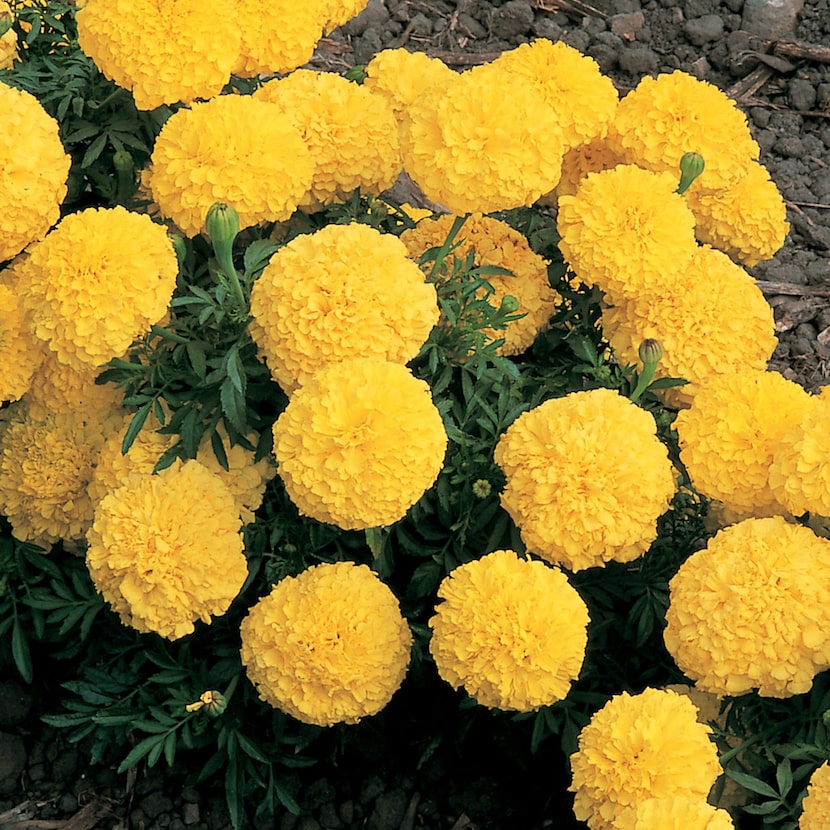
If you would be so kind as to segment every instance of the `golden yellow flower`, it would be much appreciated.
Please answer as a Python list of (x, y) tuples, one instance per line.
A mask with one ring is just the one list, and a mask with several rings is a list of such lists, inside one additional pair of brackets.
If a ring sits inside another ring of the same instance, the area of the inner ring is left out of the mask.
[(447, 442), (442, 420), (432, 401), (429, 386), (414, 377), (404, 365), (369, 358), (337, 362), (322, 369), (292, 395), (288, 406), (274, 424), (274, 450), (280, 475), (290, 498), (304, 515), (348, 529), (363, 529), (389, 525), (399, 520), (436, 480), (442, 466)]
[(596, 138), (567, 150), (563, 158), (562, 173), (560, 181), (556, 188), (549, 194), (544, 195), (540, 201), (544, 204), (556, 204), (559, 197), (567, 195), (571, 196), (575, 195), (584, 178), (590, 173), (598, 173), (612, 168), (621, 163), (621, 159), (609, 146), (605, 138)]
[[(234, 16), (225, 20), (233, 22), (232, 28), (239, 28), (241, 35), (240, 53), (233, 70), (233, 74), (244, 77), (260, 75), (286, 74), (309, 61), (323, 33), (323, 28), (330, 16), (329, 0), (270, 0), (267, 4), (256, 0), (236, 0), (236, 10)], [(221, 32), (228, 26), (216, 25)]]
[(402, 682), (409, 664), (412, 636), (392, 591), (365, 565), (341, 562), (313, 566), (295, 577), (286, 577), (253, 607), (240, 626), (242, 640), (241, 659), (262, 700), (305, 723), (326, 726), (342, 722), (351, 724), (384, 708)]
[(769, 470), (769, 484), (775, 499), (794, 515), (799, 516), (807, 512), (830, 518), (830, 429), (830, 397), (826, 394), (811, 398), (812, 404), (791, 427), (784, 432), (773, 450), (772, 460)]
[(408, 110), (425, 94), (430, 90), (441, 88), (452, 83), (456, 77), (456, 73), (440, 60), (436, 58), (431, 58), (422, 52), (411, 52), (403, 48), (393, 48), (380, 51), (366, 65), (364, 86), (372, 92), (385, 98), (391, 106), (396, 117), (400, 120), (406, 118)]
[(512, 72), (524, 83), (531, 86), (555, 113), (566, 148), (570, 149), (604, 134), (614, 118), (620, 97), (612, 80), (602, 74), (596, 61), (561, 41), (555, 43), (546, 39), (538, 39), (529, 44), (524, 44), (503, 53), (488, 65), (490, 71), (495, 73)]
[(441, 677), (456, 689), (463, 687), (479, 704), (504, 710), (531, 711), (563, 699), (581, 670), (587, 641), (588, 609), (563, 572), (539, 561), (521, 558), (512, 550), (499, 550), (454, 569), (441, 583), (437, 594), (443, 601), (430, 621), (433, 632), (429, 647)]
[[(550, 286), (546, 261), (531, 249), (526, 238), (502, 221), (479, 214), (474, 214), (468, 217), (454, 241), (459, 245), (449, 256), (463, 258), (475, 251), (475, 266), (496, 266), (511, 271), (511, 275), (491, 275), (486, 278), (494, 290), (488, 297), (490, 303), (497, 309), (506, 295), (513, 295), (519, 302), (517, 313), (525, 316), (508, 324), (505, 329), (488, 331), (492, 338), (505, 338), (499, 352), (504, 355), (520, 354), (531, 346), (539, 332), (545, 329), (562, 299)], [(452, 215), (447, 214), (434, 219), (422, 219), (415, 229), (405, 231), (400, 238), (416, 261), (428, 250), (443, 244), (455, 219)]]
[(690, 408), (679, 413), (675, 423), (678, 434), (682, 460), (696, 489), (707, 497), (718, 500), (737, 514), (768, 515), (784, 512), (770, 488), (769, 475), (774, 453), (784, 433), (804, 417), (812, 404), (812, 399), (802, 387), (775, 372), (743, 369), (728, 373), (711, 375), (697, 390)]
[(238, 211), (242, 228), (268, 221), (281, 221), (290, 217), (309, 188), (313, 173), (313, 162), (300, 134), (278, 107), (248, 96), (227, 95), (180, 110), (168, 119), (156, 140), (149, 179), (152, 196), (165, 217), (170, 218), (189, 237), (203, 231), (206, 213), (215, 202), (227, 203)]
[(74, 542), (83, 538), (93, 519), (93, 505), (86, 488), (93, 475), (98, 455), (106, 437), (114, 426), (109, 412), (104, 417), (92, 410), (83, 413), (59, 410), (48, 412), (30, 411), (25, 399), (4, 409), (0, 415), (0, 513), (10, 521), (14, 538), (48, 547), (61, 540)]
[(368, 0), (324, 0), (326, 19), (324, 29), (327, 33), (347, 22), (359, 14), (368, 4)]
[(721, 770), (716, 745), (710, 740), (708, 728), (697, 721), (697, 709), (689, 699), (672, 691), (649, 688), (634, 696), (624, 692), (615, 696), (594, 715), (579, 735), (579, 750), (571, 756), (573, 780), (569, 789), (575, 793), (574, 810), (577, 819), (586, 822), (591, 830), (615, 830), (615, 822), (625, 809), (650, 799), (687, 798), (705, 801), (711, 787)]
[(510, 73), (478, 72), (488, 67), (478, 67), (453, 78), (451, 82), (427, 89), (410, 107), (401, 121), (401, 149), (406, 171), (430, 200), (441, 204), (454, 213), (480, 212), (485, 213), (531, 204), (558, 184), (565, 147), (555, 114), (544, 103), (537, 92)]
[(87, 565), (96, 587), (124, 623), (141, 632), (155, 632), (173, 641), (192, 632), (197, 619), (209, 624), (211, 617), (224, 614), (248, 577), (238, 510), (232, 494), (221, 480), (197, 461), (178, 462), (155, 475), (133, 479), (104, 497), (96, 507), (94, 522), (88, 534)]
[(706, 802), (704, 798), (691, 798), (679, 795), (671, 798), (651, 798), (637, 803), (621, 811), (612, 826), (614, 830), (688, 830), (734, 830), (734, 824), (730, 815), (726, 810), (718, 809)]
[(746, 117), (726, 94), (712, 84), (680, 71), (654, 77), (646, 76), (620, 102), (613, 125), (609, 132), (609, 143), (629, 162), (657, 172), (668, 172), (674, 179), (676, 185), (679, 181), (679, 161), (686, 152), (695, 152), (703, 157), (706, 167), (691, 187), (700, 191), (720, 190), (733, 186), (748, 173), (751, 162), (757, 161), (761, 150), (751, 135)]
[(218, 95), (229, 81), (231, 72), (238, 60), (240, 45), (239, 27), (229, 24), (238, 20), (235, 0), (88, 0), (77, 13), (78, 41), (81, 48), (95, 63), (104, 76), (131, 92), (139, 109), (150, 110), (165, 104), (185, 103)]
[(696, 391), (711, 375), (736, 371), (743, 368), (764, 370), (777, 344), (773, 311), (753, 278), (721, 252), (704, 245), (695, 250), (688, 264), (678, 275), (678, 286), (641, 295), (634, 295), (602, 310), (602, 329), (620, 365), (637, 365), (639, 345), (647, 338), (657, 339), (662, 346), (663, 356), (657, 368), (656, 377), (674, 377), (689, 380), (689, 385), (666, 390), (662, 393), (666, 401), (673, 404), (689, 405)]
[(679, 286), (680, 279), (697, 248), (694, 232), (694, 215), (676, 191), (677, 179), (669, 173), (654, 173), (632, 165), (619, 165), (611, 169), (591, 174), (584, 178), (575, 195), (560, 197), (557, 223), (561, 237), (560, 248), (566, 260), (584, 283), (598, 285), (612, 305), (637, 295)]
[(434, 286), (425, 282), (424, 274), (407, 255), (407, 249), (399, 239), (362, 224), (329, 225), (312, 234), (299, 235), (278, 251), (255, 283), (251, 294), (252, 336), (278, 384), (291, 393), (319, 369), (331, 363), (351, 358), (374, 357), (404, 364), (416, 355), (440, 316)]
[(15, 401), (21, 398), (31, 386), (33, 375), (44, 359), (45, 354), (43, 346), (31, 336), (20, 311), (18, 296), (14, 290), (4, 283), (0, 283), (0, 402)]
[(501, 495), (501, 504), (519, 526), (522, 538), (530, 551), (574, 571), (602, 565), (610, 560), (629, 562), (644, 553), (657, 536), (656, 521), (667, 508), (675, 490), (675, 481), (667, 450), (657, 437), (653, 416), (610, 389), (596, 389), (549, 400), (522, 415), (502, 434), (493, 457), (504, 472), (508, 483)]
[(373, 94), (367, 89), (333, 73), (298, 70), (286, 77), (268, 82), (254, 93), (253, 98), (278, 105), (302, 136), (314, 163), (314, 173), (309, 193), (299, 202), (302, 208), (313, 210), (334, 202), (345, 201), (358, 189), (364, 194), (378, 194), (393, 185), (401, 169), (397, 122), (390, 106), (384, 98)]
[(113, 208), (92, 208), (67, 216), (43, 240), (32, 247), (20, 277), (20, 299), (35, 335), (46, 343), (61, 361), (77, 369), (98, 365), (124, 354), (135, 338), (164, 316), (175, 288), (178, 265), (174, 249), (165, 229), (145, 215), (129, 212), (121, 206)]
[(763, 260), (770, 259), (783, 245), (789, 229), (786, 219), (786, 205), (782, 196), (766, 169), (759, 163), (752, 161), (745, 176), (729, 188), (712, 192), (703, 192), (693, 187), (685, 193), (685, 198), (695, 217), (697, 238), (723, 251), (746, 267), (753, 267)]
[(830, 826), (830, 765), (826, 761), (812, 773), (807, 789), (807, 795), (802, 804), (802, 813), (799, 819), (798, 830), (824, 830)]
[(826, 635), (830, 622), (830, 590), (825, 581), (815, 576), (830, 569), (830, 540), (816, 536), (808, 527), (789, 523), (781, 516), (758, 519), (750, 518), (719, 531), (704, 548), (685, 561), (670, 582), (670, 606), (666, 615), (665, 644), (680, 669), (695, 682), (698, 688), (722, 696), (738, 696), (757, 688), (759, 695), (780, 698), (808, 692), (816, 674), (830, 667), (830, 642)]
[[(10, 28), (0, 35), (0, 70), (5, 69), (10, 69), (18, 58), (17, 39), (17, 34), (14, 29)], [(10, 5), (6, 2), (0, 2), (0, 31), (3, 31), (4, 23), (10, 24), (15, 19)]]
[(66, 153), (59, 137), (57, 121), (49, 116), (35, 96), (0, 82), (0, 156), (3, 160), (0, 178), (0, 262), (13, 258), (30, 243), (43, 237), (59, 218), (61, 204), (67, 193), (67, 180), (71, 159)]

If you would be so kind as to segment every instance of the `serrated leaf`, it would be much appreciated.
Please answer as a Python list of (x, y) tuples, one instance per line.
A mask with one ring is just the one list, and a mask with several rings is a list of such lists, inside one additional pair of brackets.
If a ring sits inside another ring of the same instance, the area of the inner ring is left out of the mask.
[(220, 399), (223, 415), (227, 418), (231, 425), (241, 433), (247, 432), (246, 415), (246, 409), (244, 397), (240, 393), (231, 380), (230, 377), (226, 377), (220, 388)]
[(189, 360), (194, 372), (200, 379), (204, 379), (206, 374), (206, 367), (205, 352), (203, 344), (197, 341), (190, 341), (186, 344), (186, 348)]
[(156, 735), (152, 735), (145, 738), (138, 743), (133, 748), (122, 761), (117, 770), (119, 774), (124, 772), (134, 766), (157, 746), (162, 744), (163, 739)]
[(731, 778), (743, 787), (755, 793), (780, 801), (779, 795), (771, 786), (760, 780), (748, 774), (739, 771), (727, 770), (726, 775)]
[(245, 754), (257, 761), (264, 763), (269, 763), (269, 759), (245, 736), (237, 731), (236, 734), (236, 739), (239, 746)]
[(235, 389), (243, 396), (245, 395), (247, 386), (247, 379), (244, 366), (240, 357), (238, 346), (234, 346), (228, 353), (225, 360), (225, 364), (227, 375), (233, 384)]
[(123, 455), (127, 454), (145, 423), (151, 411), (151, 403), (145, 403), (133, 416), (122, 440), (121, 451)]
[(16, 668), (25, 682), (31, 683), (33, 679), (33, 670), (29, 645), (19, 617), (15, 615), (12, 633), (12, 654)]

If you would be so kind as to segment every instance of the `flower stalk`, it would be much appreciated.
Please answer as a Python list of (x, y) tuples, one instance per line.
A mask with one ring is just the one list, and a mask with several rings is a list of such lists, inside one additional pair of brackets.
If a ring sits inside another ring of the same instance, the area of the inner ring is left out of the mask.
[(640, 359), (643, 364), (643, 368), (638, 376), (637, 383), (630, 396), (630, 400), (634, 403), (636, 403), (649, 386), (653, 379), (658, 365), (663, 353), (662, 347), (658, 340), (650, 338), (643, 341), (640, 346), (638, 352)]
[(237, 212), (232, 206), (219, 202), (213, 204), (207, 213), (205, 224), (206, 231), (212, 245), (216, 259), (222, 272), (228, 278), (238, 309), (247, 313), (248, 305), (238, 273), (233, 262), (233, 245), (240, 228), (240, 220)]

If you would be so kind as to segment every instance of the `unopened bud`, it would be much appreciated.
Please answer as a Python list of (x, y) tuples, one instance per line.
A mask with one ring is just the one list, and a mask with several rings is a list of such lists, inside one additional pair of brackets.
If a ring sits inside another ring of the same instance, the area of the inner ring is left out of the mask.
[(480, 499), (485, 499), (492, 493), (492, 487), (490, 482), (485, 479), (477, 479), (472, 485), (472, 491), (475, 496)]
[(502, 298), (499, 311), (505, 314), (512, 314), (519, 310), (519, 301), (515, 296), (508, 294)]
[(685, 193), (698, 176), (703, 172), (705, 165), (704, 159), (700, 154), (693, 152), (689, 152), (684, 154), (680, 161), (681, 178), (676, 192), (681, 195)]
[(5, 2), (0, 2), (0, 37), (3, 37), (12, 27), (14, 18), (10, 6)]
[(200, 695), (200, 699), (190, 704), (185, 707), (186, 711), (190, 713), (204, 708), (208, 715), (212, 717), (217, 717), (223, 713), (228, 705), (224, 695), (215, 690), (209, 690)]
[(662, 358), (663, 354), (663, 350), (659, 341), (653, 338), (649, 338), (641, 342), (638, 350), (638, 354), (640, 359), (644, 365), (649, 364), (656, 365)]
[(236, 209), (224, 203), (214, 203), (207, 212), (205, 224), (206, 231), (211, 241), (215, 245), (232, 244), (240, 229), (240, 221)]
[(113, 156), (113, 162), (116, 170), (120, 173), (132, 172), (134, 168), (133, 156), (127, 150), (118, 150)]

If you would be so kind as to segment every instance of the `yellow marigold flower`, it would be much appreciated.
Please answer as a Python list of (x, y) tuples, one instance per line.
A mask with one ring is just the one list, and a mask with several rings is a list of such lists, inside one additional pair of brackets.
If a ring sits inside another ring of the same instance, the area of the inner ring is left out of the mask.
[(61, 540), (76, 541), (83, 538), (93, 518), (93, 505), (87, 491), (101, 447), (114, 424), (91, 411), (82, 414), (74, 411), (31, 412), (25, 400), (5, 408), (0, 416), (0, 513), (10, 521), (14, 538), (48, 547)]
[(185, 103), (218, 95), (228, 82), (239, 55), (240, 35), (237, 25), (228, 25), (239, 20), (235, 0), (88, 0), (77, 13), (78, 41), (81, 48), (95, 63), (104, 76), (131, 92), (139, 109), (150, 110), (165, 104)]
[(531, 204), (555, 187), (559, 180), (565, 147), (555, 114), (544, 103), (537, 92), (510, 73), (479, 72), (477, 67), (452, 79), (451, 83), (427, 90), (409, 109), (401, 124), (401, 147), (405, 169), (430, 200), (444, 205), (454, 213), (480, 212), (485, 213)]
[(680, 795), (669, 798), (649, 798), (624, 809), (612, 824), (613, 830), (700, 830), (734, 830), (734, 824), (730, 815), (726, 810), (719, 809), (707, 803), (704, 798), (691, 798)]
[(596, 389), (549, 400), (520, 416), (500, 438), (493, 456), (508, 480), (500, 501), (519, 527), (528, 550), (574, 571), (601, 565), (611, 560), (629, 562), (644, 553), (656, 536), (656, 520), (666, 510), (675, 491), (675, 480), (667, 451), (656, 435), (656, 427), (652, 416), (611, 389)]
[(359, 14), (368, 4), (368, 0), (324, 0), (325, 13), (327, 21), (324, 26), (324, 30), (328, 32), (344, 24)]
[[(0, 70), (5, 69), (10, 69), (18, 58), (17, 39), (17, 34), (14, 29), (8, 28), (0, 37)], [(0, 33), (4, 28), (4, 24), (10, 25), (13, 22), (14, 18), (11, 8), (7, 2), (0, 2)]]
[(572, 196), (576, 194), (584, 178), (590, 173), (596, 173), (613, 168), (623, 160), (610, 148), (605, 138), (594, 138), (567, 151), (563, 157), (562, 172), (560, 181), (556, 188), (549, 194), (544, 195), (541, 200), (543, 204), (556, 204), (559, 197), (567, 195)]
[[(240, 53), (232, 73), (246, 78), (258, 75), (286, 74), (311, 60), (315, 48), (323, 33), (323, 29), (330, 16), (329, 0), (303, 0), (302, 4), (294, 0), (271, 0), (267, 4), (257, 0), (236, 0), (236, 11), (233, 17), (225, 19), (233, 22), (233, 28), (239, 27), (241, 35)], [(222, 31), (228, 27), (219, 25), (218, 29)]]
[(124, 623), (141, 632), (155, 632), (173, 641), (192, 632), (197, 619), (209, 624), (211, 617), (224, 614), (248, 577), (237, 506), (231, 493), (221, 480), (197, 461), (178, 462), (157, 474), (134, 479), (105, 496), (96, 507), (94, 522), (88, 533), (87, 565), (96, 587)]
[(341, 722), (354, 723), (383, 709), (402, 682), (409, 664), (412, 636), (391, 590), (365, 565), (341, 562), (313, 566), (295, 577), (286, 577), (255, 605), (240, 626), (242, 642), (241, 659), (262, 700), (305, 723), (326, 726)]
[(815, 577), (830, 568), (830, 541), (815, 535), (808, 527), (789, 523), (781, 516), (757, 519), (750, 518), (719, 531), (705, 547), (685, 561), (670, 582), (670, 606), (666, 615), (665, 644), (680, 669), (701, 689), (722, 696), (738, 696), (757, 688), (759, 695), (780, 698), (809, 692), (815, 675), (830, 667), (830, 643), (826, 635), (830, 622), (830, 590), (824, 580)]
[(763, 260), (770, 259), (783, 245), (789, 229), (786, 219), (786, 205), (782, 196), (766, 169), (759, 163), (754, 162), (749, 165), (747, 174), (735, 184), (726, 189), (709, 193), (691, 187), (684, 195), (695, 217), (697, 238), (723, 251), (746, 267), (753, 267)]
[(300, 202), (301, 207), (314, 210), (337, 201), (346, 201), (357, 188), (364, 194), (378, 194), (393, 185), (401, 169), (397, 122), (390, 106), (383, 97), (372, 94), (369, 90), (333, 73), (298, 70), (286, 77), (268, 82), (253, 94), (254, 98), (278, 105), (301, 134), (314, 163), (314, 173), (309, 193)]
[(0, 402), (19, 400), (31, 386), (33, 375), (44, 359), (44, 350), (41, 344), (31, 336), (21, 313), (17, 293), (6, 284), (0, 283)]
[(726, 94), (712, 84), (680, 71), (654, 77), (647, 76), (621, 100), (609, 136), (609, 143), (629, 162), (657, 172), (669, 172), (679, 182), (679, 161), (686, 152), (695, 152), (703, 157), (706, 167), (691, 187), (696, 190), (709, 191), (731, 187), (747, 174), (752, 161), (757, 161), (761, 150), (751, 136), (746, 117)]
[(93, 208), (66, 216), (43, 240), (32, 247), (21, 275), (20, 297), (34, 333), (55, 352), (59, 360), (77, 369), (98, 365), (124, 354), (135, 338), (163, 317), (175, 288), (178, 265), (174, 249), (165, 229), (145, 215), (130, 212), (120, 206), (111, 209)]
[[(517, 313), (525, 316), (507, 324), (506, 329), (488, 331), (492, 338), (505, 338), (499, 352), (504, 355), (520, 354), (531, 346), (539, 332), (545, 329), (562, 299), (550, 286), (545, 260), (531, 249), (525, 237), (500, 220), (474, 213), (468, 217), (454, 241), (459, 246), (449, 255), (464, 258), (471, 252), (475, 252), (475, 265), (480, 266), (497, 266), (511, 271), (511, 275), (491, 275), (486, 277), (494, 290), (488, 297), (490, 303), (497, 309), (506, 295), (513, 295), (518, 301)], [(422, 219), (415, 229), (405, 231), (400, 237), (413, 259), (418, 260), (429, 249), (443, 244), (455, 219), (452, 215), (447, 214), (434, 219)]]
[(164, 125), (154, 147), (149, 182), (153, 197), (163, 214), (172, 220), (188, 237), (202, 232), (207, 211), (215, 202), (223, 202), (237, 209), (242, 229), (265, 221), (281, 221), (289, 218), (310, 186), (314, 165), (300, 134), (278, 107), (248, 96), (226, 95), (176, 112)]
[(678, 434), (682, 460), (696, 489), (707, 497), (718, 500), (738, 514), (768, 515), (783, 512), (770, 487), (769, 480), (770, 468), (776, 448), (784, 433), (805, 416), (812, 404), (812, 399), (802, 387), (775, 372), (744, 369), (728, 373), (711, 375), (697, 390), (690, 408), (679, 413), (675, 423)]
[(612, 80), (602, 74), (596, 61), (563, 42), (555, 42), (545, 39), (539, 39), (504, 52), (489, 64), (489, 71), (512, 73), (536, 90), (545, 103), (555, 112), (566, 148), (575, 147), (603, 134), (613, 121), (619, 101), (619, 95)]
[(677, 184), (675, 177), (667, 173), (654, 173), (632, 165), (620, 165), (611, 169), (587, 175), (574, 196), (563, 196), (559, 199), (558, 228), (561, 237), (560, 248), (566, 260), (583, 282), (597, 284), (612, 305), (630, 297), (680, 285), (679, 274), (683, 273), (697, 248), (694, 232), (694, 216), (680, 195), (675, 192)]
[[(777, 344), (773, 311), (752, 277), (720, 251), (704, 246), (695, 250), (688, 264), (678, 275), (678, 287), (634, 296), (602, 310), (602, 328), (620, 365), (637, 364), (639, 345), (648, 338), (658, 339), (664, 352), (655, 377), (674, 377), (689, 380), (689, 385), (663, 391), (664, 399), (674, 404), (688, 405), (693, 399), (696, 389), (713, 374), (737, 371), (743, 368), (764, 370)], [(741, 308), (741, 314), (735, 315), (735, 308)]]
[(693, 798), (704, 802), (713, 783), (721, 771), (716, 745), (710, 740), (708, 728), (697, 721), (697, 708), (688, 698), (671, 691), (649, 688), (634, 696), (624, 692), (615, 696), (596, 713), (579, 735), (579, 750), (571, 756), (573, 780), (569, 789), (575, 793), (574, 810), (577, 819), (587, 822), (590, 830), (614, 830), (616, 819), (628, 808), (650, 799)]
[(826, 761), (812, 773), (807, 789), (807, 795), (802, 804), (802, 811), (798, 825), (799, 830), (824, 830), (830, 826), (830, 765)]
[(364, 86), (374, 93), (387, 99), (399, 121), (407, 117), (408, 110), (425, 94), (430, 90), (441, 88), (450, 84), (456, 79), (456, 73), (440, 60), (432, 58), (421, 52), (410, 52), (403, 48), (381, 50), (366, 65)]
[(290, 498), (304, 515), (348, 529), (363, 529), (389, 525), (399, 520), (435, 481), (442, 465), (447, 442), (442, 420), (432, 401), (428, 385), (414, 377), (404, 365), (366, 358), (335, 363), (322, 369), (292, 395), (288, 406), (274, 424), (274, 450), (280, 475)]
[(255, 284), (251, 293), (252, 335), (277, 382), (288, 392), (292, 392), (323, 366), (346, 359), (370, 356), (404, 364), (415, 356), (440, 317), (435, 290), (415, 263), (407, 257), (407, 249), (398, 238), (356, 223), (348, 225), (329, 225), (312, 234), (300, 235), (277, 251)]
[(0, 176), (0, 262), (13, 258), (30, 243), (43, 237), (59, 218), (61, 204), (67, 193), (67, 180), (71, 159), (66, 153), (59, 137), (57, 121), (49, 116), (35, 96), (0, 82), (0, 156), (3, 160)]
[(801, 416), (800, 420), (785, 431), (773, 449), (772, 461), (769, 470), (769, 484), (774, 497), (793, 515), (799, 516), (806, 512), (830, 518), (830, 432), (827, 427), (830, 422), (830, 397), (825, 394), (811, 398), (812, 404)]
[(586, 605), (561, 570), (552, 568), (539, 561), (521, 558), (512, 550), (499, 550), (456, 568), (442, 582), (437, 594), (443, 601), (430, 621), (433, 632), (429, 647), (441, 677), (456, 689), (463, 687), (481, 705), (502, 709), (528, 712), (563, 699), (581, 670), (587, 639), (588, 611)]

